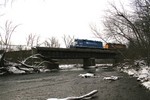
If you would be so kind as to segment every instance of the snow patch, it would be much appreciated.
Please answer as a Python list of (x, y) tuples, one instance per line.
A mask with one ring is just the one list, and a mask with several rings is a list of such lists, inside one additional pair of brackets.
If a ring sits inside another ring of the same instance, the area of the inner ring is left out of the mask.
[(137, 78), (137, 81), (140, 81), (142, 85), (146, 87), (146, 88), (150, 90), (150, 69), (146, 64), (144, 61), (145, 60), (136, 60), (134, 63), (136, 67), (135, 68), (131, 68), (131, 65), (123, 64), (122, 67), (117, 67), (121, 70), (120, 71), (127, 73), (129, 75)]
[(150, 90), (150, 81), (146, 81), (148, 82), (143, 82), (142, 85), (146, 87), (146, 88)]
[(67, 65), (63, 64), (65, 65), (59, 65), (59, 68), (62, 69), (70, 69), (76, 67), (81, 67), (81, 64), (65, 64)]
[(8, 71), (13, 73), (16, 74), (22, 74), (27, 73), (25, 71), (17, 69), (16, 67), (9, 67)]
[(116, 76), (111, 76), (109, 77), (104, 77), (103, 80), (118, 80), (120, 78)]
[(85, 74), (79, 74), (80, 77), (85, 78), (95, 77), (95, 74), (91, 73), (87, 73)]

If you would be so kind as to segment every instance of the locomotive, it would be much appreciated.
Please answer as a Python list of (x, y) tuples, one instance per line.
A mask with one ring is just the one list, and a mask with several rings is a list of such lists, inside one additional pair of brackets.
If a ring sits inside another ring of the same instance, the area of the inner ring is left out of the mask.
[(101, 41), (97, 41), (84, 39), (75, 39), (72, 45), (70, 45), (70, 48), (95, 48), (104, 49), (102, 48), (107, 49), (125, 49), (126, 47), (126, 45), (122, 44), (110, 43), (106, 43), (104, 47), (103, 48), (103, 43)]
[(103, 43), (100, 41), (96, 41), (84, 39), (75, 39), (73, 45), (70, 45), (70, 48), (103, 48)]
[(107, 43), (104, 47), (106, 49), (126, 49), (126, 45), (122, 44), (111, 43)]

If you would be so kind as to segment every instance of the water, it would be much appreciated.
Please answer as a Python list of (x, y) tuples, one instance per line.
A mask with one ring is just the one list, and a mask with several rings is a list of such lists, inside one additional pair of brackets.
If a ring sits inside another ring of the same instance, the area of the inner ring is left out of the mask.
[[(71, 70), (54, 72), (35, 74), (21, 75), (1, 76), (0, 77), (0, 100), (45, 100), (48, 98), (62, 98), (70, 96), (79, 96), (87, 93), (93, 90), (98, 90), (98, 92), (95, 98), (94, 98), (90, 100), (150, 100), (150, 92), (143, 87), (133, 78), (123, 73), (121, 73), (111, 69), (106, 69), (98, 68), (100, 69), (96, 71), (97, 78), (82, 78), (77, 75), (85, 73), (87, 72), (84, 70)], [(111, 76), (112, 75), (121, 77), (120, 78), (120, 79), (115, 81), (103, 80), (103, 77), (107, 76)]]

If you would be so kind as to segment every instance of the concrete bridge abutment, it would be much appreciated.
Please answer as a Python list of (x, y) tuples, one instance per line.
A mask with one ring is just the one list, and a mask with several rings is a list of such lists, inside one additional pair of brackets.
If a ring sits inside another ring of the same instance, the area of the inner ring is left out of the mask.
[(83, 61), (83, 66), (84, 68), (88, 68), (90, 66), (95, 66), (95, 58), (84, 58)]

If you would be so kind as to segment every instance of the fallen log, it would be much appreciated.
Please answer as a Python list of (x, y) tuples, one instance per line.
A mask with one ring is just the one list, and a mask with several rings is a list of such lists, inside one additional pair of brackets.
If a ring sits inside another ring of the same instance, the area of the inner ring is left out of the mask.
[(84, 100), (91, 99), (97, 92), (98, 94), (98, 90), (94, 90), (84, 95), (77, 97), (69, 97), (60, 99), (58, 98), (50, 98), (46, 100), (82, 100), (86, 99)]
[(23, 68), (19, 66), (15, 66), (17, 69), (25, 71), (27, 73), (32, 73), (34, 69), (30, 68), (31, 69), (27, 68)]
[[(27, 67), (33, 67), (24, 63), (26, 62), (26, 61), (31, 58), (41, 59), (44, 61), (40, 62), (38, 62), (40, 63), (34, 66), (38, 66), (38, 67), (42, 64), (43, 64), (44, 62), (45, 66), (49, 67), (50, 66), (55, 66), (53, 67), (52, 68), (52, 69), (56, 69), (54, 68), (58, 69), (58, 61), (48, 58), (40, 54), (36, 54), (32, 55), (28, 57), (21, 62), (21, 64)], [(49, 68), (51, 69), (51, 67)]]
[[(33, 70), (33, 72), (35, 72), (39, 73), (40, 72), (37, 66), (36, 67), (34, 66), (29, 65), (24, 63), (25, 62), (18, 61), (22, 66), (28, 68), (32, 68)], [(23, 70), (20, 68), (19, 68), (19, 69)]]
[(44, 60), (45, 61), (46, 61), (50, 62), (54, 64), (58, 63), (58, 61), (51, 59), (40, 54), (36, 54), (34, 55)]
[(26, 64), (23, 62), (18, 60), (18, 64), (19, 62), (23, 67), (30, 68), (35, 68), (33, 66)]

